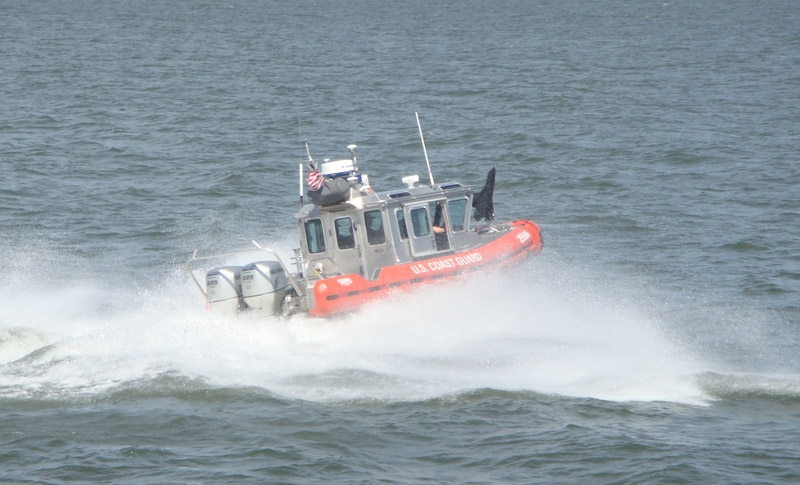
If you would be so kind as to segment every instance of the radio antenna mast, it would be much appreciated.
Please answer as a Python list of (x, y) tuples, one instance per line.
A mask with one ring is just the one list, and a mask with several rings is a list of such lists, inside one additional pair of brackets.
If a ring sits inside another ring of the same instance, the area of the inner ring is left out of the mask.
[(428, 157), (426, 148), (423, 134), (418, 114), (416, 111), (415, 115), (418, 128), (423, 150), (427, 168), (428, 170), (429, 177), (431, 188), (434, 184), (434, 179), (432, 173)]
[[(302, 161), (299, 165), (299, 204), (302, 209), (304, 202), (304, 188), (303, 184), (304, 180), (304, 169)], [(301, 145), (305, 143), (306, 150), (308, 153), (308, 144), (307, 140), (303, 140), (302, 137), (301, 121), (298, 117), (298, 136), (301, 141)]]

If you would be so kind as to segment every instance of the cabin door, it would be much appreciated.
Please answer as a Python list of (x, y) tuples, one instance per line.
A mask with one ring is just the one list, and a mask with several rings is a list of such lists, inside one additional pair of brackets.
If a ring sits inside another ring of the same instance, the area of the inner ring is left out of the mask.
[(436, 246), (434, 234), (431, 225), (431, 215), (429, 211), (429, 206), (426, 201), (421, 203), (409, 204), (404, 206), (404, 212), (410, 244), (411, 252), (413, 256), (422, 256), (436, 252)]

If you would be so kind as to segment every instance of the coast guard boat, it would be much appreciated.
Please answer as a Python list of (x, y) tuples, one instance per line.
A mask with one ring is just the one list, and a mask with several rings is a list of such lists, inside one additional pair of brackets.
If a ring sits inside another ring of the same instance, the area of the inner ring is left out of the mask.
[(540, 228), (534, 222), (523, 220), (494, 223), (493, 196), (496, 169), (491, 168), (481, 192), (457, 182), (434, 183), (418, 116), (417, 123), (428, 169), (429, 183), (420, 183), (418, 175), (402, 177), (403, 186), (394, 190), (376, 191), (369, 184), (368, 175), (358, 172), (355, 144), (348, 146), (350, 158), (326, 161), (319, 165), (312, 158), (306, 142), (309, 171), (307, 178), (309, 203), (304, 204), (304, 164), (300, 164), (300, 210), (295, 214), (298, 224), (300, 247), (294, 250), (292, 271), (275, 251), (253, 242), (256, 248), (250, 251), (264, 254), (260, 260), (243, 266), (221, 266), (205, 271), (205, 288), (200, 284), (192, 265), (205, 260), (222, 260), (238, 253), (198, 257), (196, 249), (185, 268), (205, 299), (207, 308), (226, 313), (250, 312), (287, 316), (303, 312), (315, 317), (325, 317), (354, 311), (369, 301), (384, 297), (395, 291), (509, 264), (542, 249)]

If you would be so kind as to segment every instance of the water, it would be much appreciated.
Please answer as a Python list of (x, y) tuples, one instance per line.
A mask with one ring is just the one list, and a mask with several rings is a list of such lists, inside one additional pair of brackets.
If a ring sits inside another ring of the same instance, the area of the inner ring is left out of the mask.
[[(401, 483), (794, 483), (800, 480), (800, 304), (800, 170), (797, 155), (800, 144), (800, 8), (793, 2), (493, 2), (404, 2), (384, 5), (357, 2), (239, 2), (37, 2), (0, 4), (0, 271), (0, 476), (6, 482)], [(542, 254), (508, 271), (392, 297), (341, 320), (228, 318), (207, 313), (181, 266), (195, 248), (206, 254), (248, 247), (252, 238), (288, 254), (295, 245), (296, 165), (304, 158), (300, 140), (308, 139), (315, 158), (345, 156), (348, 143), (358, 143), (360, 165), (378, 189), (395, 186), (401, 176), (425, 172), (413, 112), (420, 114), (436, 179), (481, 184), (489, 167), (497, 166), (496, 213), (500, 219), (531, 218), (542, 226), (546, 246)]]

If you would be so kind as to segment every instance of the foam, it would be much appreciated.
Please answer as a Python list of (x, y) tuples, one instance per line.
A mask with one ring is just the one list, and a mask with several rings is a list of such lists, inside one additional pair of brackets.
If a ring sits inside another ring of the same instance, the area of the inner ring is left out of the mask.
[[(168, 375), (182, 376), (210, 387), (256, 387), (283, 397), (322, 401), (336, 401), (357, 399), (422, 400), (487, 388), (623, 401), (667, 401), (702, 405), (727, 394), (720, 386), (741, 386), (741, 380), (715, 379), (710, 387), (708, 374), (732, 375), (743, 370), (731, 368), (725, 355), (697, 352), (709, 343), (707, 334), (680, 334), (677, 319), (686, 314), (664, 311), (663, 295), (648, 287), (591, 275), (544, 255), (506, 271), (477, 274), (452, 283), (421, 287), (412, 293), (396, 293), (343, 319), (321, 320), (300, 316), (287, 320), (249, 315), (227, 316), (205, 311), (203, 301), (181, 266), (166, 268), (146, 286), (129, 284), (116, 273), (113, 282), (89, 279), (86, 272), (54, 276), (37, 272), (39, 254), (28, 254), (14, 248), (8, 264), (18, 261), (13, 277), (0, 291), (0, 304), (4, 309), (0, 326), (0, 398), (77, 398), (98, 395)], [(763, 342), (753, 344), (753, 330), (737, 339), (736, 354), (747, 351), (761, 356)], [(782, 378), (780, 388), (795, 390), (797, 378)], [(227, 261), (239, 265), (253, 259), (253, 253)], [(288, 238), (277, 249), (281, 255), (291, 255)], [(758, 327), (758, 319), (739, 323), (742, 328)], [(698, 340), (686, 346), (687, 335)], [(723, 315), (733, 321), (738, 315)]]
[(455, 283), (424, 287), (410, 294), (398, 293), (344, 319), (320, 320), (300, 316), (289, 320), (259, 318), (251, 315), (232, 317), (203, 311), (202, 300), (181, 270), (177, 268), (152, 287), (128, 290), (83, 282), (46, 290), (44, 294), (3, 292), (11, 317), (2, 330), (11, 337), (0, 343), (0, 356), (5, 364), (0, 380), (4, 394), (79, 395), (105, 392), (123, 383), (157, 377), (166, 371), (204, 380), (211, 386), (256, 386), (286, 397), (315, 400), (380, 399), (424, 399), (482, 388), (529, 391), (616, 400), (661, 400), (696, 403), (707, 399), (692, 377), (699, 371), (690, 356), (659, 332), (658, 322), (611, 295), (571, 284), (569, 292), (542, 275), (555, 269), (530, 262), (516, 271), (478, 275)]

